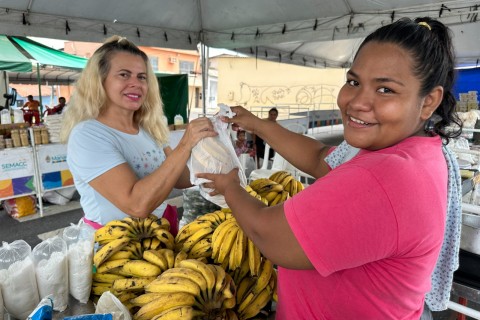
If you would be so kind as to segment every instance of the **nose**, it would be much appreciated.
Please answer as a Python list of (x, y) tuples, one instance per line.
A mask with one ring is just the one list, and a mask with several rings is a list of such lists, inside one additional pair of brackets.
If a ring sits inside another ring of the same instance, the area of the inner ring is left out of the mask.
[(359, 111), (368, 111), (372, 108), (374, 97), (374, 93), (366, 88), (362, 87), (358, 87), (351, 91), (353, 91), (348, 102), (348, 106), (354, 110)]
[(132, 87), (134, 87), (141, 86), (142, 82), (141, 80), (134, 76), (130, 77), (129, 80), (128, 85)]

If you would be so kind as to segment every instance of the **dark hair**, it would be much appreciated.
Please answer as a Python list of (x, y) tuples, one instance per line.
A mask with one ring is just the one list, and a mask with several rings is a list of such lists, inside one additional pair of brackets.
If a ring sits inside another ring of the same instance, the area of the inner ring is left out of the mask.
[(32, 95), (28, 95), (27, 98), (32, 98), (33, 100), (33, 96)]
[(278, 116), (278, 109), (274, 107), (270, 109), (269, 112), (269, 113), (273, 111), (277, 113)]
[[(436, 86), (442, 86), (444, 90), (442, 101), (432, 116), (432, 120), (435, 122), (431, 130), (443, 138), (447, 144), (450, 138), (458, 137), (461, 134), (462, 124), (455, 110), (456, 101), (452, 91), (455, 78), (455, 57), (451, 38), (450, 31), (445, 25), (438, 21), (427, 17), (413, 19), (403, 18), (391, 24), (382, 27), (367, 36), (360, 46), (358, 51), (366, 44), (373, 41), (382, 43), (386, 42), (396, 44), (409, 52), (414, 60), (413, 73), (419, 79), (421, 84), (420, 93), (422, 97), (426, 95)], [(446, 132), (445, 127), (453, 123), (458, 125), (458, 129)], [(435, 117), (440, 120), (434, 121)]]

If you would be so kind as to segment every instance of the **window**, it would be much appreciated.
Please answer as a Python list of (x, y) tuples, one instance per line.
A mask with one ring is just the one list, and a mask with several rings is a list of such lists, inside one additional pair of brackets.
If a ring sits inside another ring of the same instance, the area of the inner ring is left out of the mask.
[(149, 56), (148, 59), (149, 57), (150, 64), (151, 64), (154, 71), (158, 71), (158, 57), (154, 56)]
[(194, 62), (188, 61), (180, 61), (179, 66), (180, 71), (178, 71), (182, 74), (187, 74), (194, 73)]

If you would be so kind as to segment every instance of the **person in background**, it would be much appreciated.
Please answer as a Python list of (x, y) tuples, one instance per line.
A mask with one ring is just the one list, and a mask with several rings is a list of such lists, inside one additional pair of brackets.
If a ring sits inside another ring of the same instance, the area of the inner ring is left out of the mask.
[[(261, 167), (260, 166), (260, 159), (263, 159), (265, 151), (265, 143), (263, 139), (254, 133), (252, 136), (253, 143), (253, 147), (255, 151), (257, 164), (256, 162), (257, 168)], [(267, 119), (272, 122), (276, 122), (276, 120), (278, 116), (278, 111), (279, 110), (274, 107), (269, 110)], [(270, 148), (269, 155), (268, 159), (266, 159), (267, 161), (272, 158), (273, 158), (275, 150), (272, 148)]]
[(253, 150), (247, 146), (246, 133), (244, 130), (237, 130), (237, 138), (234, 144), (234, 148), (237, 155), (238, 157), (242, 154), (246, 154), (247, 153), (253, 156)]
[(32, 122), (34, 118), (36, 125), (40, 124), (40, 113), (39, 108), (40, 104), (39, 101), (35, 100), (32, 95), (28, 95), (27, 98), (27, 102), (23, 105), (22, 109), (24, 113), (24, 121), (30, 124), (32, 124)]
[[(292, 165), (316, 178), (314, 183), (282, 204), (268, 207), (248, 194), (240, 185), (236, 168), (227, 174), (201, 173), (198, 177), (210, 180), (204, 186), (213, 190), (212, 194), (222, 194), (241, 228), (267, 258), (278, 266), (278, 301), (276, 319), (419, 319), (423, 313), (425, 297), (431, 288), (431, 276), (440, 254), (446, 228), (447, 202), (459, 195), (461, 186), (455, 159), (444, 145), (461, 133), (461, 123), (455, 111), (455, 101), (452, 91), (454, 80), (454, 52), (448, 28), (442, 22), (428, 18), (402, 19), (378, 29), (365, 38), (358, 50), (337, 98), (342, 117), (346, 143), (360, 150), (350, 160), (337, 165), (330, 165), (335, 159), (335, 150), (319, 141), (287, 130), (273, 121), (259, 119), (242, 107), (233, 107), (234, 117), (222, 121), (233, 122), (261, 137)], [(446, 130), (449, 125), (458, 125), (458, 130)]]
[(47, 109), (44, 113), (44, 114), (51, 115), (57, 114), (61, 114), (66, 105), (66, 101), (65, 97), (59, 97), (58, 101), (60, 102), (55, 106), (51, 108), (46, 107), (48, 108)]
[(61, 141), (67, 144), (67, 162), (74, 179), (75, 185), (81, 197), (80, 202), (85, 215), (83, 220), (96, 229), (112, 220), (122, 219), (130, 216), (144, 218), (151, 214), (168, 219), (172, 227), (172, 234), (176, 233), (178, 222), (176, 211), (164, 202), (174, 188), (183, 188), (190, 187), (190, 174), (186, 164), (192, 149), (201, 138), (217, 136), (209, 118), (199, 118), (190, 122), (177, 147), (173, 150), (168, 144), (169, 130), (163, 119), (163, 106), (156, 77), (149, 62), (147, 55), (125, 37), (112, 36), (92, 55), (77, 81), (76, 88), (64, 117), (61, 133)]

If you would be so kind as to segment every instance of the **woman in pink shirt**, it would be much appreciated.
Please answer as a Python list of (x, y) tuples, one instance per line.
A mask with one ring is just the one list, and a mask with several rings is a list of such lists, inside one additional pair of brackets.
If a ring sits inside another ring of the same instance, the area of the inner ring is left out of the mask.
[(412, 19), (402, 19), (380, 28), (368, 36), (361, 45), (346, 76), (346, 81), (338, 95), (337, 102), (342, 114), (345, 141), (361, 150), (353, 159), (333, 169), (324, 161), (331, 148), (316, 140), (290, 132), (274, 122), (260, 119), (241, 107), (233, 107), (236, 117), (226, 119), (259, 136), (297, 168), (317, 178), (315, 183), (284, 203), (273, 207), (267, 207), (252, 197), (240, 187), (236, 170), (224, 175), (204, 174), (200, 176), (212, 181), (205, 185), (223, 195), (241, 227), (266, 257), (279, 266), (277, 319), (419, 319), (422, 313), (425, 295), (430, 289), (430, 280), (443, 240), (447, 202), (447, 165), (441, 146), (461, 132), (446, 131), (445, 127), (451, 124), (461, 125), (455, 112), (455, 100), (452, 94), (454, 78), (454, 55), (449, 31), (441, 22), (428, 18)]

